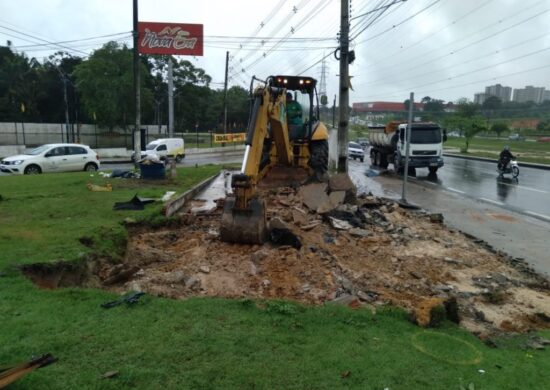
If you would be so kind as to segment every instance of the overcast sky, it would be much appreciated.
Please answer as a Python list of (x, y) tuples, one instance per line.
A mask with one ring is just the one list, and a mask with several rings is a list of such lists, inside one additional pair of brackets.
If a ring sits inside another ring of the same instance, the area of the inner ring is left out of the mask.
[[(550, 0), (412, 0), (394, 5), (380, 16), (378, 12), (360, 16), (392, 0), (352, 0), (351, 43), (357, 58), (350, 68), (353, 89), (350, 101), (404, 101), (412, 91), (418, 99), (427, 95), (447, 101), (454, 101), (462, 97), (473, 99), (474, 92), (482, 92), (485, 86), (498, 83), (516, 88), (532, 85), (550, 88)], [(330, 102), (338, 91), (338, 63), (333, 56), (340, 20), (340, 0), (196, 0), (192, 1), (160, 0), (139, 0), (139, 17), (140, 21), (199, 23), (204, 25), (205, 48), (203, 57), (186, 57), (211, 75), (215, 83), (223, 83), (226, 50), (230, 51), (231, 84), (247, 86), (252, 75), (264, 78), (271, 74), (302, 73), (321, 79), (321, 59), (326, 56), (327, 93)], [(17, 50), (27, 52), (27, 56), (41, 59), (62, 48), (26, 45), (45, 44), (39, 38), (54, 42), (68, 41), (120, 33), (116, 36), (63, 44), (74, 50), (73, 54), (83, 56), (99, 47), (109, 39), (119, 39), (131, 45), (129, 34), (132, 28), (132, 0), (26, 0), (23, 7), (21, 2), (2, 0), (0, 4), (0, 42), (12, 41)], [(264, 37), (264, 44), (256, 42), (258, 37)], [(221, 88), (221, 84), (212, 84), (216, 88)], [(373, 24), (362, 31), (367, 23)]]

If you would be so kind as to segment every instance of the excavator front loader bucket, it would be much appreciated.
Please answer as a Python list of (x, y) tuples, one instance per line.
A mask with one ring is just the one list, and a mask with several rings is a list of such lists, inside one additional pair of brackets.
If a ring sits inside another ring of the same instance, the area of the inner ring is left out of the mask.
[(221, 223), (220, 232), (220, 237), (222, 241), (235, 243), (254, 244), (262, 244), (267, 240), (266, 213), (265, 202), (257, 197), (250, 200), (246, 209), (241, 209), (235, 208), (235, 198), (228, 197), (225, 202)]

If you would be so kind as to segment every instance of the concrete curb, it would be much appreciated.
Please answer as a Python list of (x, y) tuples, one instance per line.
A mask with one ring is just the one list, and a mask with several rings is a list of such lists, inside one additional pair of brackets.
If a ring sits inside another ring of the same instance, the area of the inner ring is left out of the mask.
[[(499, 160), (489, 158), (474, 156), (466, 156), (459, 154), (447, 153), (443, 153), (444, 156), (459, 158), (479, 161), (492, 162), (497, 163), (498, 161)], [(526, 167), (545, 170), (550, 170), (550, 165), (546, 164), (530, 163), (522, 162), (518, 162), (519, 167)]]
[(163, 209), (163, 212), (166, 217), (170, 217), (179, 211), (185, 204), (187, 202), (196, 196), (200, 192), (215, 180), (218, 176), (223, 174), (223, 171), (206, 179), (199, 183), (176, 198), (166, 203)]

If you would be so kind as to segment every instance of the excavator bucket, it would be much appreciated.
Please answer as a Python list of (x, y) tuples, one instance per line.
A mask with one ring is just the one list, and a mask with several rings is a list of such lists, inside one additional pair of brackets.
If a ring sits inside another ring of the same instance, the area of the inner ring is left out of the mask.
[(222, 216), (220, 231), (220, 237), (222, 241), (227, 242), (251, 244), (262, 244), (267, 240), (266, 213), (265, 203), (262, 199), (254, 198), (249, 201), (247, 209), (241, 209), (235, 208), (235, 198), (230, 197), (226, 199)]

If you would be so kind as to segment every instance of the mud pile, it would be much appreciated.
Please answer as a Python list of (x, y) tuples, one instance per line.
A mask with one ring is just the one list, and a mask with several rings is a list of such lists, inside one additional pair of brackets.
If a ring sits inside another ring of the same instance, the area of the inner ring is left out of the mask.
[(500, 330), (521, 332), (550, 327), (550, 292), (548, 281), (534, 273), (520, 260), (511, 258), (494, 250), (481, 241), (445, 227), (441, 215), (403, 208), (393, 201), (364, 194), (357, 197), (349, 191), (336, 188), (338, 182), (295, 188), (262, 189), (261, 194), (266, 201), (268, 218), (276, 231), (288, 229), (287, 241), (280, 242), (281, 235), (271, 238), (280, 244), (246, 245), (224, 243), (218, 238), (223, 200), (218, 201), (218, 206), (207, 213), (197, 214), (190, 211), (181, 215), (181, 226), (154, 231), (134, 230), (123, 264), (115, 266), (105, 265), (98, 271), (99, 278), (112, 289), (119, 291), (143, 291), (160, 296), (175, 298), (194, 296), (281, 298), (312, 304), (334, 301), (353, 305), (395, 305), (413, 311), (432, 298), (451, 299), (458, 304), (458, 313), (461, 325), (481, 336)]

